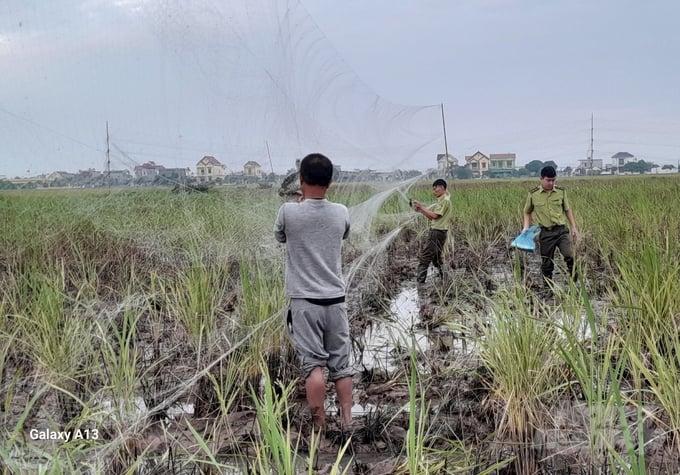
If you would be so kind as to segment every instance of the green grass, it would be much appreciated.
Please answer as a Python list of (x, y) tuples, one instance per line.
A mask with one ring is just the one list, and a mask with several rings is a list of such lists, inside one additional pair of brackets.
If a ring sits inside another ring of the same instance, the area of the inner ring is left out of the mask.
[[(0, 460), (11, 468), (10, 452), (46, 453), (46, 473), (74, 473), (95, 466), (94, 473), (129, 471), (150, 461), (144, 451), (127, 450), (130, 442), (153, 428), (151, 419), (132, 417), (135, 398), (142, 396), (161, 413), (177, 402), (191, 402), (211, 416), (211, 422), (181, 443), (184, 466), (226, 468), (219, 444), (229, 425), (229, 415), (243, 406), (260, 404), (263, 437), (255, 462), (287, 471), (292, 463), (283, 415), (289, 408), (290, 392), (252, 392), (264, 375), (290, 383), (292, 358), (283, 323), (286, 300), (283, 290), (283, 247), (274, 241), (271, 228), (281, 201), (272, 190), (222, 187), (208, 193), (179, 195), (160, 189), (23, 191), (0, 192), (0, 214), (6, 224), (0, 239), (0, 394), (3, 403)], [(590, 425), (585, 436), (592, 468), (613, 471), (625, 465), (634, 474), (652, 470), (642, 455), (647, 438), (642, 422), (653, 423), (675, 448), (680, 446), (680, 394), (676, 380), (679, 367), (680, 271), (680, 177), (557, 178), (567, 190), (583, 237), (575, 244), (585, 286), (557, 289), (559, 306), (540, 306), (518, 282), (491, 293), (484, 285), (456, 284), (438, 296), (445, 325), (461, 329), (459, 303), (471, 306), (462, 318), (471, 358), (477, 358), (493, 377), (485, 379), (494, 423), (492, 440), (517, 448), (514, 469), (528, 471), (543, 462), (540, 457), (522, 465), (533, 453), (537, 428), (549, 425), (558, 401), (579, 395), (588, 407)], [(408, 389), (409, 432), (399, 466), (406, 473), (464, 473), (474, 467), (480, 473), (510, 462), (507, 456), (492, 464), (485, 442), (436, 433), (424, 395), (440, 389), (442, 373), (453, 380), (468, 370), (452, 355), (439, 374), (429, 370), (440, 363), (420, 360), (434, 355), (412, 354), (411, 368), (393, 376)], [(455, 217), (454, 233), (485, 267), (521, 228), (523, 200), (538, 180), (482, 181), (451, 181)], [(402, 226), (422, 234), (428, 223), (410, 211), (403, 196), (396, 191), (371, 209), (368, 240), (349, 239), (345, 257), (348, 265), (373, 251), (356, 277), (375, 287), (349, 290), (388, 299), (394, 288), (381, 283), (383, 256), (394, 245), (380, 240)], [(58, 427), (99, 425), (112, 436), (105, 441), (65, 445), (55, 452), (24, 441), (24, 430), (39, 422)], [(351, 206), (361, 203), (382, 187), (333, 185), (330, 197)], [(433, 203), (430, 182), (422, 180), (403, 192), (412, 198)], [(613, 432), (624, 434), (624, 448), (608, 442)], [(113, 413), (104, 411), (103, 400), (116, 407)], [(61, 408), (55, 417), (43, 416), (53, 407)], [(452, 244), (453, 257), (462, 248), (458, 240)], [(626, 415), (637, 412), (635, 423)]]

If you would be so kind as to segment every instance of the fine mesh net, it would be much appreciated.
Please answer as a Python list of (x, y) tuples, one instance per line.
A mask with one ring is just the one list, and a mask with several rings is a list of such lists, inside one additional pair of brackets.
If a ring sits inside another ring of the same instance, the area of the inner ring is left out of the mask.
[[(6, 109), (0, 120), (26, 133), (27, 150), (49, 170), (65, 169), (63, 158), (35, 147), (43, 143), (55, 149), (68, 149), (74, 169), (89, 167), (77, 157), (96, 156), (96, 168), (130, 169), (151, 160), (169, 167), (194, 168), (203, 155), (214, 155), (233, 173), (252, 160), (280, 176), (295, 167), (295, 161), (312, 152), (326, 153), (341, 170), (401, 171), (434, 168), (436, 153), (444, 151), (440, 105), (399, 105), (379, 96), (357, 76), (315, 24), (302, 3), (295, 1), (253, 0), (243, 2), (167, 0), (150, 2), (129, 0), (112, 3), (115, 16), (98, 37), (103, 53), (115, 66), (93, 63), (90, 76), (77, 80), (84, 101), (97, 90), (96, 81), (113, 75), (120, 83), (100, 109), (94, 104), (66, 103), (55, 119), (23, 109), (18, 115)], [(122, 304), (113, 290), (102, 301), (93, 290), (94, 312), (115, 327), (128, 309), (174, 321), (186, 295), (206, 298), (208, 307), (228, 308), (232, 295), (225, 291), (223, 301), (213, 302), (214, 287), (239, 278), (241, 297), (248, 291), (257, 295), (249, 301), (259, 305), (277, 290), (267, 272), (283, 274), (281, 267), (273, 266), (260, 274), (257, 265), (234, 267), (230, 264), (262, 260), (283, 264), (284, 247), (273, 240), (274, 216), (283, 199), (275, 187), (264, 189), (234, 185), (206, 194), (172, 193), (168, 189), (152, 189), (147, 196), (118, 187), (91, 195), (59, 194), (56, 208), (36, 211), (37, 229), (49, 230), (28, 243), (17, 236), (7, 237), (9, 248), (20, 241), (18, 253), (41, 255), (59, 249), (58, 259), (73, 275), (88, 274), (94, 289), (99, 285), (128, 292)], [(383, 183), (342, 183), (331, 192), (350, 209), (352, 232), (343, 257), (348, 287), (356, 286), (359, 279), (378, 281), (379, 262), (388, 246), (416, 215), (408, 210), (409, 190), (420, 177), (412, 177)], [(187, 379), (184, 374), (169, 382), (151, 378), (143, 384), (164, 384), (146, 405), (149, 413), (157, 413), (186, 398), (194, 386), (219, 366), (255, 344), (253, 336), (279, 321), (283, 307), (262, 309), (269, 317), (256, 324), (221, 319), (216, 334), (229, 343), (229, 351), (206, 355)], [(63, 46), (93, 40), (87, 34), (70, 32), (67, 19), (56, 33)], [(129, 43), (105, 32), (131, 22), (138, 27)], [(137, 56), (137, 71), (116, 71), (117, 54)], [(26, 16), (40, 23), (57, 13), (46, 6), (35, 6)], [(397, 201), (379, 233), (375, 232), (375, 219), (389, 200)], [(133, 275), (145, 282), (151, 295), (138, 296), (139, 289), (124, 280)], [(85, 132), (75, 116), (86, 116), (94, 126)], [(104, 123), (110, 122), (110, 149), (103, 144)], [(192, 359), (173, 346), (178, 362)], [(186, 318), (190, 324), (201, 312), (192, 308)], [(153, 329), (144, 329), (144, 337), (156, 342)], [(145, 419), (141, 416), (127, 431), (134, 432)], [(59, 94), (58, 84), (44, 93)], [(26, 101), (40, 101), (40, 92)], [(165, 365), (164, 358), (152, 364)]]
[[(257, 161), (266, 173), (282, 174), (294, 167), (295, 160), (313, 151), (325, 153), (345, 170), (360, 169), (386, 170), (434, 168), (436, 154), (444, 151), (440, 105), (401, 105), (377, 94), (354, 71), (325, 36), (299, 0), (253, 0), (248, 2), (127, 0), (112, 2), (66, 2), (59, 8), (43, 4), (12, 3), (12, 15), (0, 25), (0, 64), (7, 77), (39, 76), (45, 79), (40, 88), (23, 89), (14, 81), (0, 109), (0, 124), (7, 135), (6, 153), (22, 163), (4, 174), (27, 176), (59, 170), (71, 172), (106, 166), (105, 124), (109, 123), (111, 169), (130, 168), (152, 160), (167, 167), (194, 167), (204, 154), (214, 156), (227, 166), (229, 172), (240, 172), (247, 161)], [(21, 18), (17, 24), (9, 18)]]
[[(227, 166), (227, 173), (239, 173), (247, 161), (257, 161), (265, 174), (275, 172), (280, 178), (295, 168), (295, 162), (311, 151), (325, 153), (344, 171), (360, 170), (395, 171), (434, 168), (436, 154), (444, 151), (440, 105), (398, 105), (377, 94), (359, 77), (328, 40), (299, 0), (252, 0), (245, 2), (163, 0), (159, 1), (130, 0), (107, 3), (68, 4), (61, 10), (46, 5), (14, 5), (25, 25), (4, 25), (10, 40), (1, 46), (3, 54), (14, 62), (17, 69), (44, 70), (48, 88), (24, 96), (25, 107), (3, 108), (0, 121), (11, 136), (22, 137), (20, 149), (8, 144), (8, 152), (35, 171), (95, 169), (130, 170), (151, 160), (167, 167), (181, 167), (196, 172), (196, 163), (205, 155), (211, 155)], [(165, 254), (186, 234), (199, 236), (200, 247), (216, 247), (211, 252), (221, 257), (250, 235), (270, 236), (272, 202), (248, 202), (254, 213), (262, 218), (223, 231), (215, 223), (201, 222), (190, 200), (177, 213), (186, 217), (182, 230), (160, 226), (141, 236), (118, 221), (102, 224), (115, 233), (124, 234), (148, 248), (149, 252)], [(352, 244), (362, 252), (375, 246), (370, 233), (378, 209), (395, 194), (405, 202), (413, 180), (393, 182), (363, 190), (349, 201), (355, 231)], [(84, 75), (64, 80), (93, 47), (98, 53)], [(63, 108), (58, 111), (41, 110), (43, 95), (64, 96)], [(101, 200), (91, 203), (91, 218), (101, 220), (97, 209), (107, 205)], [(267, 238), (259, 244), (268, 252), (278, 247)], [(83, 15), (90, 20), (85, 30), (75, 26)], [(394, 221), (391, 231), (410, 218), (405, 216)], [(233, 197), (219, 195), (211, 199), (228, 203)], [(67, 58), (60, 67), (49, 57)], [(125, 68), (123, 58), (132, 59), (133, 69)], [(110, 140), (108, 148), (104, 139), (105, 123)], [(72, 82), (78, 83), (78, 94), (73, 95)], [(345, 185), (344, 192), (352, 194), (352, 185)]]
[(357, 76), (319, 29), (301, 3), (296, 1), (257, 0), (242, 4), (201, 0), (197, 2), (166, 2), (147, 11), (157, 26), (155, 36), (164, 49), (173, 53), (168, 65), (168, 74), (174, 74), (172, 68), (191, 64), (195, 66), (194, 87), (205, 91), (207, 106), (214, 109), (211, 114), (219, 118), (220, 140), (228, 163), (235, 156), (242, 162), (252, 159), (269, 166), (266, 145), (270, 148), (273, 167), (286, 170), (293, 166), (294, 160), (312, 151), (324, 152), (345, 169), (354, 168), (388, 170), (422, 167), (425, 162), (435, 164), (430, 145), (442, 140), (439, 106), (407, 106), (392, 103), (376, 94)]

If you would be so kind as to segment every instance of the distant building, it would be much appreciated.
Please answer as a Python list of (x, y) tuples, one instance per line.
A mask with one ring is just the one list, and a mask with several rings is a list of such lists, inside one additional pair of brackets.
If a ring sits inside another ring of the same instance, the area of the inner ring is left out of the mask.
[(135, 178), (153, 180), (158, 173), (166, 168), (162, 165), (157, 165), (154, 161), (150, 161), (140, 165), (135, 166), (133, 170)]
[(650, 169), (650, 173), (653, 174), (670, 174), (677, 173), (677, 169), (669, 167), (664, 168), (662, 165), (661, 167), (657, 166)]
[(466, 165), (473, 173), (473, 177), (477, 177), (480, 178), (487, 175), (489, 168), (490, 161), (488, 157), (484, 154), (478, 151), (476, 153), (470, 156), (465, 156)]
[(261, 178), (263, 173), (262, 168), (260, 164), (254, 161), (248, 161), (243, 165), (244, 171), (244, 175), (254, 177)]
[(496, 178), (511, 177), (515, 175), (516, 171), (516, 153), (503, 153), (499, 154), (489, 154), (489, 169), (488, 174), (490, 178)]
[(454, 168), (458, 167), (458, 159), (453, 156), (454, 155), (448, 154), (437, 154), (437, 170), (440, 175), (446, 175), (447, 172)]
[(123, 184), (128, 184), (132, 180), (132, 176), (129, 170), (125, 169), (123, 170), (111, 170), (103, 173), (102, 177), (103, 176), (105, 183), (118, 185)]
[(190, 168), (166, 168), (159, 171), (158, 176), (163, 179), (169, 182), (176, 183), (185, 183), (187, 178), (190, 173)]
[(44, 175), (33, 177), (17, 177), (7, 180), (11, 183), (15, 185), (21, 186), (29, 184), (37, 184), (44, 183), (45, 181)]
[(637, 158), (633, 155), (627, 152), (618, 152), (612, 156), (612, 166), (616, 168), (622, 167), (626, 165), (627, 163), (632, 162), (637, 162)]
[(85, 170), (79, 170), (77, 176), (77, 180), (81, 182), (89, 182), (98, 178), (103, 174), (99, 171), (92, 168)]
[(225, 176), (227, 172), (227, 167), (221, 163), (213, 156), (205, 156), (196, 164), (196, 177), (199, 182), (210, 182)]
[(585, 159), (579, 160), (579, 165), (574, 171), (573, 175), (585, 175), (600, 174), (603, 170), (603, 159), (598, 159), (589, 158)]
[(69, 180), (76, 178), (76, 174), (63, 171), (55, 171), (46, 175), (46, 181)]

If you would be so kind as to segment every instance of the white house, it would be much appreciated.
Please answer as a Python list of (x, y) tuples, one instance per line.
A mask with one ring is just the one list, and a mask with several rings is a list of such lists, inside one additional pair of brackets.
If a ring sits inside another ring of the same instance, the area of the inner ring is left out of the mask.
[(252, 176), (260, 178), (262, 177), (262, 168), (260, 164), (254, 161), (249, 161), (244, 164), (244, 176)]
[(439, 174), (443, 175), (449, 170), (458, 166), (458, 159), (453, 156), (454, 155), (448, 154), (437, 154), (437, 169)]
[(196, 176), (199, 182), (209, 182), (217, 179), (218, 178), (223, 178), (227, 173), (227, 167), (220, 162), (213, 156), (205, 156), (196, 164)]

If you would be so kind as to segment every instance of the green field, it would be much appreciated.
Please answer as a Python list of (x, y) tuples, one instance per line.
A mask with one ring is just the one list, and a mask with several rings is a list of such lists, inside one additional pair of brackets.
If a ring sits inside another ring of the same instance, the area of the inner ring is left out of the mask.
[[(297, 473), (291, 445), (304, 410), (290, 408), (297, 399), (295, 365), (284, 330), (283, 248), (273, 240), (272, 227), (281, 199), (270, 189), (219, 187), (207, 193), (175, 194), (165, 189), (0, 191), (0, 376), (0, 469), (8, 473), (188, 473), (227, 473), (235, 457), (248, 460), (255, 473)], [(663, 473), (680, 468), (680, 332), (680, 177), (632, 177), (558, 179), (567, 190), (582, 235), (575, 246), (582, 285), (561, 287), (556, 305), (543, 305), (522, 282), (484, 288), (496, 265), (514, 269), (506, 244), (521, 230), (524, 199), (535, 181), (456, 181), (451, 184), (456, 218), (448, 261), (459, 277), (430, 295), (439, 310), (440, 324), (470, 340), (469, 353), (422, 354), (414, 347), (405, 351), (404, 370), (388, 376), (396, 388), (405, 387), (406, 405), (385, 406), (384, 433), (406, 413), (407, 440), (374, 443), (375, 452), (390, 455), (397, 473), (485, 473), (505, 465), (527, 474), (568, 464), (554, 453), (573, 451), (575, 467), (606, 473)], [(387, 301), (409, 277), (385, 277), (396, 258), (405, 270), (412, 265), (418, 240), (426, 225), (410, 213), (404, 196), (396, 192), (379, 205), (362, 211), (370, 220), (370, 239), (351, 238), (344, 251), (347, 267), (373, 252), (372, 265), (360, 271), (348, 297), (361, 304), (371, 295)], [(474, 405), (475, 418), (484, 412), (490, 426), (486, 438), (442, 424), (459, 393), (442, 382), (479, 379), (484, 398)], [(566, 401), (585, 415), (573, 447), (561, 446), (559, 414)], [(331, 198), (355, 207), (378, 191), (370, 185), (332, 187)], [(194, 413), (169, 427), (161, 423), (180, 405), (192, 404)], [(407, 191), (409, 197), (431, 202), (430, 182), (420, 182)], [(80, 433), (82, 439), (44, 440), (35, 431)], [(249, 408), (258, 414), (248, 431), (234, 419)], [(369, 383), (356, 377), (357, 392), (367, 390)], [(398, 258), (402, 244), (412, 251)], [(393, 241), (380, 245), (394, 229)], [(360, 309), (351, 318), (366, 318)], [(474, 367), (456, 360), (475, 361)]]

